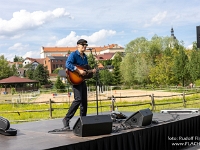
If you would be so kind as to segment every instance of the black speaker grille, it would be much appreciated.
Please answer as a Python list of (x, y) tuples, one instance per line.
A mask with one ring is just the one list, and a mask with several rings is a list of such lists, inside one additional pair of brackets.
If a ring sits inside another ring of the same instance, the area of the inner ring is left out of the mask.
[(133, 114), (129, 117), (123, 122), (123, 125), (129, 128), (131, 127), (135, 127), (138, 126), (138, 127), (142, 126), (146, 126), (151, 124), (153, 115), (151, 111), (149, 110), (151, 109), (145, 109), (141, 110)]
[(8, 120), (2, 117), (0, 117), (0, 129), (7, 130), (10, 128), (10, 124)]
[(198, 26), (196, 27), (197, 39), (197, 47), (200, 48), (200, 26)]
[(112, 120), (110, 115), (98, 115), (96, 116), (84, 116), (79, 118), (74, 125), (73, 130), (74, 134), (78, 136), (84, 137), (89, 136), (93, 136), (106, 134), (110, 134), (112, 131)]

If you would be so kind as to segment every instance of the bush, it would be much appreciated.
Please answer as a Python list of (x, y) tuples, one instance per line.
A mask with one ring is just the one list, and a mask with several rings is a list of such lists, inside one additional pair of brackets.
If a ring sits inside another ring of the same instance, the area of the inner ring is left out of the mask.
[(195, 86), (200, 86), (200, 80), (197, 80), (194, 82)]
[(48, 84), (46, 85), (42, 85), (42, 88), (52, 88), (52, 84)]

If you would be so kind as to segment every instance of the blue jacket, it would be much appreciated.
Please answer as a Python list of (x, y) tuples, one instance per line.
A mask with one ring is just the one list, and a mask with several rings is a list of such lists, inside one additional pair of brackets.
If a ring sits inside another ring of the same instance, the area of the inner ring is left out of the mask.
[(87, 57), (85, 53), (83, 55), (83, 59), (81, 56), (79, 51), (77, 50), (73, 52), (69, 55), (67, 60), (66, 61), (66, 68), (72, 71), (76, 70), (76, 66), (75, 65), (81, 66), (88, 65), (88, 61)]

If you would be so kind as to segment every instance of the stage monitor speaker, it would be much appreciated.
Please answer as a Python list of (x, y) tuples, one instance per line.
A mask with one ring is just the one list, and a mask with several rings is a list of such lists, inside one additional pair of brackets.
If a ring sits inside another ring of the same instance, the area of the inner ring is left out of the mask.
[(12, 128), (10, 128), (10, 123), (7, 119), (0, 116), (0, 134), (2, 134), (8, 136), (15, 136), (17, 134), (17, 130)]
[(139, 110), (139, 111), (133, 114), (124, 121), (123, 124), (126, 127), (138, 127), (147, 126), (151, 124), (152, 122), (152, 120), (153, 114), (149, 108), (147, 109)]
[(200, 26), (196, 26), (197, 39), (197, 48), (200, 48)]
[(110, 115), (98, 115), (94, 116), (85, 116), (79, 117), (73, 127), (73, 131), (75, 135), (83, 137), (90, 136), (95, 136), (99, 135), (110, 134), (112, 131), (112, 120)]
[(0, 129), (4, 130), (8, 130), (10, 127), (10, 123), (7, 119), (0, 116)]
[(199, 109), (175, 109), (173, 110), (161, 110), (160, 113), (164, 113), (173, 114), (199, 114)]

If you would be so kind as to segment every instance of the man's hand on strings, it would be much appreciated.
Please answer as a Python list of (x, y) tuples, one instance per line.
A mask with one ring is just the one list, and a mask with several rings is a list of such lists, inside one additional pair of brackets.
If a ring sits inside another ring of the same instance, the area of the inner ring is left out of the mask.
[(79, 69), (75, 70), (81, 75), (83, 76), (87, 74), (87, 72), (83, 70)]
[(92, 72), (95, 73), (96, 73), (97, 70), (96, 69), (92, 69)]

